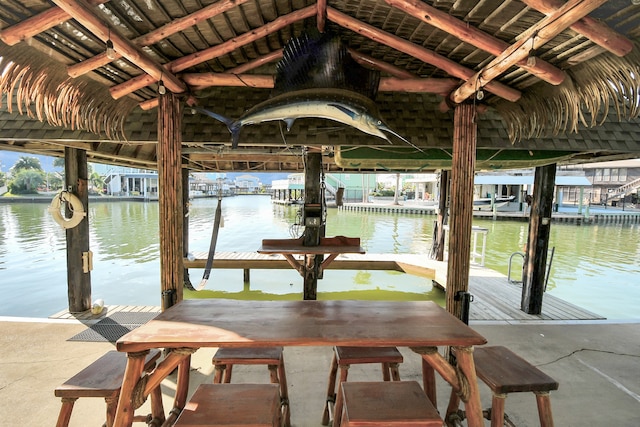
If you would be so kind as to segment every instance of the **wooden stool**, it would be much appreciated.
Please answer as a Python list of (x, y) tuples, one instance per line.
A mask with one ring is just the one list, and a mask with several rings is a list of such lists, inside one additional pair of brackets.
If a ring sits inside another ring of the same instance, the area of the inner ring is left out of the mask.
[[(106, 426), (111, 427), (114, 422), (116, 409), (127, 361), (127, 354), (113, 350), (108, 352), (61, 385), (55, 389), (55, 396), (61, 398), (62, 404), (56, 426), (64, 427), (68, 426), (75, 401), (81, 397), (100, 397), (105, 399), (107, 405), (106, 412)], [(153, 414), (164, 416), (161, 391), (158, 386), (151, 394)], [(144, 368), (147, 372), (152, 371), (161, 353), (157, 350), (153, 350), (146, 356)], [(134, 417), (134, 421), (149, 423), (152, 419), (152, 414)]]
[(270, 381), (275, 384), (279, 384), (280, 388), (280, 400), (284, 423), (285, 427), (290, 427), (290, 409), (288, 395), (288, 389), (282, 347), (268, 347), (266, 348), (219, 348), (213, 357), (212, 361), (215, 366), (214, 383), (230, 383), (232, 374), (233, 365), (267, 365), (270, 373)]
[(393, 427), (442, 427), (443, 423), (436, 409), (428, 398), (417, 381), (401, 381), (399, 382), (346, 382), (341, 384), (341, 392), (344, 402), (342, 423), (333, 426), (350, 427), (378, 426)]
[(192, 427), (223, 426), (280, 427), (281, 423), (280, 398), (278, 385), (274, 384), (201, 384), (184, 408), (173, 427)]
[(340, 369), (340, 377), (337, 385), (338, 391), (341, 383), (347, 381), (349, 365), (356, 364), (381, 363), (383, 380), (388, 382), (392, 377), (394, 381), (400, 381), (398, 364), (403, 362), (403, 357), (396, 347), (359, 347), (335, 346), (330, 370), (327, 393), (327, 398), (324, 407), (322, 421), (322, 425), (328, 425), (331, 418), (331, 405), (334, 404), (333, 413), (335, 418), (338, 418), (338, 424), (342, 413), (342, 401), (336, 393), (336, 381), (338, 366)]
[(549, 391), (558, 389), (559, 383), (505, 347), (501, 346), (490, 346), (486, 347), (477, 347), (473, 350), (477, 376), (493, 391), (492, 409), (485, 411), (485, 418), (490, 419), (492, 427), (503, 427), (505, 418), (512, 425), (505, 415), (505, 401), (508, 393), (521, 392), (533, 392), (536, 396), (540, 423), (541, 427), (554, 427), (550, 402)]

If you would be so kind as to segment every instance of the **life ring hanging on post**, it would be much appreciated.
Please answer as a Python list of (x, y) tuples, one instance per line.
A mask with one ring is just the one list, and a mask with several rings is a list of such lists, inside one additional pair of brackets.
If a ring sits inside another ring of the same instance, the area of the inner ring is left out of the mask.
[[(63, 228), (67, 229), (76, 227), (83, 219), (86, 215), (83, 205), (80, 199), (72, 193), (62, 190), (54, 197), (48, 210), (51, 214), (54, 220)], [(61, 211), (61, 209), (63, 202), (67, 203), (72, 214), (72, 218), (67, 218)]]

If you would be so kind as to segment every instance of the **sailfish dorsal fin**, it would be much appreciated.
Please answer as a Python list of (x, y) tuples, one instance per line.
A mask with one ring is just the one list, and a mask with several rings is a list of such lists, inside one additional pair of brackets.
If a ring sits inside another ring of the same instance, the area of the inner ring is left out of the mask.
[(273, 95), (305, 89), (320, 88), (330, 88), (347, 90), (355, 92), (374, 100), (377, 94), (380, 77), (380, 73), (376, 70), (367, 69), (359, 64), (352, 58), (347, 49), (338, 36), (330, 32), (322, 33), (315, 31), (307, 31), (289, 41), (283, 51), (283, 57), (276, 66), (276, 75)]

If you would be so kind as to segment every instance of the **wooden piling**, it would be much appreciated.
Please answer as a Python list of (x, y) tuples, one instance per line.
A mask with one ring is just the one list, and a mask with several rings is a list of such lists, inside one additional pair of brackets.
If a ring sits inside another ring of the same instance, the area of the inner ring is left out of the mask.
[[(88, 217), (86, 217), (75, 227), (66, 229), (68, 301), (70, 312), (82, 312), (91, 309), (91, 276), (90, 271), (84, 271), (83, 264), (83, 254), (89, 258), (89, 228)], [(66, 190), (70, 192), (80, 200), (86, 213), (88, 208), (88, 169), (86, 151), (67, 147), (65, 151), (65, 176)], [(65, 216), (70, 218), (73, 214), (67, 205)]]
[(541, 166), (535, 168), (533, 200), (529, 222), (529, 229), (525, 261), (523, 272), (523, 282), (521, 308), (526, 314), (540, 314), (542, 310), (542, 302), (545, 284), (547, 253), (549, 245), (549, 238), (551, 222), (556, 171), (556, 163), (551, 165)]
[[(320, 183), (322, 168), (322, 156), (320, 152), (311, 152), (307, 151), (305, 154), (306, 159), (305, 166), (305, 173), (304, 210), (305, 230), (303, 240), (304, 246), (318, 246), (320, 243), (320, 237), (324, 236), (324, 225), (320, 226), (307, 226), (306, 222), (308, 218), (315, 217), (322, 221), (322, 197)], [(304, 283), (303, 300), (313, 300), (317, 299), (317, 283), (320, 272), (320, 266), (323, 259), (323, 255), (313, 254), (307, 254), (306, 257), (304, 271)]]
[(451, 197), (450, 210), (450, 216), (448, 262), (447, 274), (448, 280), (446, 295), (446, 310), (460, 319), (462, 314), (462, 301), (456, 298), (457, 292), (467, 292), (469, 285), (470, 247), (472, 229), (473, 207), (473, 192), (477, 135), (476, 112), (475, 105), (469, 104), (460, 104), (455, 107), (454, 116), (453, 154), (451, 176), (451, 193), (456, 197)]
[(163, 310), (183, 299), (183, 292), (184, 269), (183, 264), (183, 202), (181, 144), (181, 127), (182, 115), (178, 97), (169, 91), (165, 94), (160, 96), (158, 111), (158, 141), (157, 154), (159, 193), (159, 223), (160, 245), (160, 258), (162, 301)]

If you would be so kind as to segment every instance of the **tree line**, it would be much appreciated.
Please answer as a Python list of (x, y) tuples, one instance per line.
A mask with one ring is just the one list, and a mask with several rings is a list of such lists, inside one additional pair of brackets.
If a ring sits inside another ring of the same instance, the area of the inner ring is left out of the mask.
[[(39, 159), (35, 157), (21, 156), (7, 172), (0, 172), (0, 188), (7, 186), (8, 193), (12, 195), (23, 195), (36, 194), (43, 192), (60, 191), (64, 186), (64, 158), (58, 158), (54, 159), (53, 166), (61, 169), (61, 171), (49, 172), (44, 171)], [(104, 178), (92, 169), (91, 163), (88, 167), (89, 176), (90, 192), (98, 193), (102, 193), (104, 185)]]

